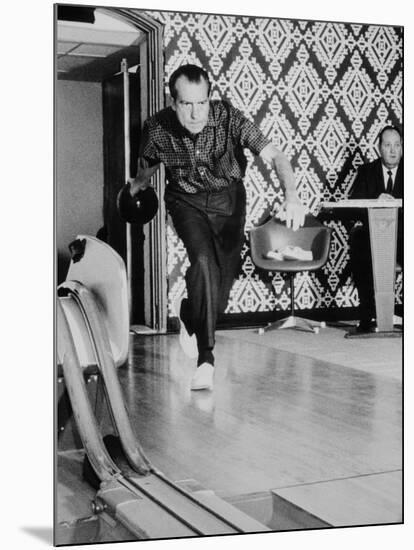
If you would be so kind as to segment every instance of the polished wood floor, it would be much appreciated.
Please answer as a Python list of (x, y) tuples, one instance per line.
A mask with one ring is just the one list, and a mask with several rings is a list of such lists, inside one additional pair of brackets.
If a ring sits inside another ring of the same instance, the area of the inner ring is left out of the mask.
[[(397, 375), (387, 376), (383, 367), (380, 374), (353, 367), (336, 364), (255, 342), (241, 330), (237, 338), (219, 335), (216, 350), (215, 391), (190, 392), (190, 381), (196, 365), (181, 352), (176, 335), (131, 335), (129, 365), (118, 370), (132, 424), (149, 459), (170, 479), (180, 482), (191, 480), (225, 498), (247, 502), (254, 495), (269, 494), (288, 500), (332, 525), (352, 525), (401, 522), (402, 518), (402, 384)], [(359, 342), (352, 341), (353, 351)]]
[(364, 372), (245, 342), (240, 330), (240, 340), (234, 341), (218, 337), (214, 392), (191, 392), (189, 386), (195, 363), (183, 355), (175, 335), (154, 337), (134, 336), (131, 340), (130, 366), (119, 371), (133, 425), (150, 459), (173, 480), (193, 478), (206, 487), (223, 494), (244, 494), (301, 484), (378, 473), (394, 472), (401, 469), (401, 382)]

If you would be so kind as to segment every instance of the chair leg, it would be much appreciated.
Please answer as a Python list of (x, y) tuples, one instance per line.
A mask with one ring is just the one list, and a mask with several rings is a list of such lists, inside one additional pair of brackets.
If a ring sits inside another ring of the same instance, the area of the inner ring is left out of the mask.
[[(296, 319), (294, 316), (290, 315), (290, 316), (286, 317), (274, 322), (270, 323), (265, 327), (263, 328), (263, 332), (273, 330), (285, 329), (290, 328), (294, 328)], [(260, 328), (259, 331), (260, 333)]]
[(294, 319), (295, 323), (294, 328), (303, 329), (301, 330), (309, 331), (313, 332), (317, 334), (318, 333), (320, 328), (325, 328), (326, 326), (325, 322), (318, 322), (308, 319), (300, 317), (295, 316)]
[(319, 328), (325, 328), (326, 326), (325, 322), (318, 322), (303, 318), (294, 315), (294, 275), (290, 273), (290, 286), (291, 308), (291, 314), (289, 316), (269, 324), (265, 327), (260, 328), (258, 331), (259, 334), (264, 334), (265, 331), (293, 328), (308, 332), (319, 333)]
[(274, 322), (270, 323), (266, 326), (259, 329), (258, 332), (260, 334), (264, 334), (264, 332), (269, 331), (285, 329), (292, 328), (308, 332), (319, 333), (319, 328), (325, 328), (326, 326), (325, 322), (318, 322), (307, 319), (293, 315), (289, 316)]

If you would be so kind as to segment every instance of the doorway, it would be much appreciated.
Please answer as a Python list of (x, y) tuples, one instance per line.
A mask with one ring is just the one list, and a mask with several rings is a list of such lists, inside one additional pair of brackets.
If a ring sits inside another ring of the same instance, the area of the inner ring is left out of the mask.
[[(103, 227), (104, 239), (123, 259), (128, 268), (130, 287), (130, 322), (134, 325), (145, 325), (145, 293), (144, 244), (145, 240), (143, 226), (135, 224), (131, 225), (126, 224), (120, 217), (117, 210), (117, 197), (120, 190), (125, 184), (125, 162), (124, 155), (119, 153), (124, 151), (124, 96), (125, 78), (122, 72), (105, 79), (102, 83), (104, 170), (104, 200), (103, 211), (104, 223)], [(136, 174), (141, 122), (140, 117), (140, 92), (139, 77), (137, 73), (130, 73), (128, 79), (128, 109), (130, 144), (130, 175)]]
[[(56, 149), (57, 245), (58, 283), (64, 279), (70, 259), (67, 247), (77, 234), (86, 233), (110, 239), (125, 260), (125, 232), (120, 221), (115, 219), (113, 201), (116, 189), (125, 182), (125, 171), (117, 169), (122, 165), (125, 147), (118, 147), (116, 140), (110, 147), (104, 135), (99, 138), (98, 125), (108, 135), (109, 122), (107, 109), (109, 93), (113, 93), (116, 87), (119, 100), (121, 60), (126, 60), (129, 71), (131, 105), (133, 109), (130, 123), (131, 149), (130, 154), (132, 175), (137, 155), (137, 141), (142, 121), (164, 106), (162, 48), (162, 25), (138, 10), (113, 8), (56, 6), (57, 36), (56, 59)], [(132, 251), (129, 269), (134, 275), (131, 285), (131, 323), (142, 324), (160, 332), (165, 332), (167, 314), (166, 299), (167, 295), (165, 217), (164, 201), (160, 200), (160, 208), (157, 217), (140, 231), (133, 229), (131, 237)], [(81, 129), (73, 130), (70, 140), (64, 137), (73, 117), (71, 112), (75, 112), (79, 123), (89, 130), (81, 137)], [(154, 187), (162, 200), (164, 189), (164, 175), (162, 171), (154, 177)], [(97, 105), (99, 88), (101, 108)], [(62, 109), (66, 109), (65, 117), (61, 116)], [(90, 136), (90, 129), (94, 127), (94, 135)], [(118, 135), (123, 130), (118, 126)]]

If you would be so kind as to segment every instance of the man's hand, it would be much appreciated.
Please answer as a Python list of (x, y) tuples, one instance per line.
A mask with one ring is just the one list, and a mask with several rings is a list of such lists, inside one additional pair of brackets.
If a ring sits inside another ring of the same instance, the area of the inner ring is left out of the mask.
[(378, 198), (378, 199), (383, 200), (393, 201), (396, 199), (393, 196), (387, 193), (381, 193)]
[(128, 178), (128, 182), (130, 186), (129, 191), (132, 197), (134, 197), (139, 191), (144, 190), (151, 186), (150, 181), (148, 180), (144, 181), (142, 180), (138, 177), (134, 178)]
[(160, 167), (160, 163), (157, 164), (151, 167), (148, 166), (143, 159), (138, 159), (138, 165), (137, 174), (135, 178), (128, 178), (128, 183), (131, 185), (129, 190), (132, 197), (138, 193), (139, 191), (144, 190), (151, 186), (150, 180), (153, 175)]
[(286, 226), (293, 229), (295, 231), (300, 227), (302, 227), (304, 223), (306, 213), (306, 209), (297, 197), (291, 199), (286, 199), (275, 214), (275, 217), (280, 219), (282, 221), (286, 221)]

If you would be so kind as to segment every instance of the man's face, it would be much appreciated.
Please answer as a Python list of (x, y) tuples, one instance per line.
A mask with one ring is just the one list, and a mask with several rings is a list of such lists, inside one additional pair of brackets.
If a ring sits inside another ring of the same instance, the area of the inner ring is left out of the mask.
[(207, 123), (209, 112), (209, 107), (208, 84), (202, 77), (199, 83), (190, 81), (183, 75), (177, 79), (176, 84), (177, 98), (173, 101), (172, 106), (181, 125), (194, 135), (201, 132)]
[(384, 165), (388, 168), (392, 169), (398, 165), (402, 155), (402, 146), (401, 139), (398, 133), (394, 130), (387, 130), (383, 133), (381, 143), (379, 147), (382, 160)]

